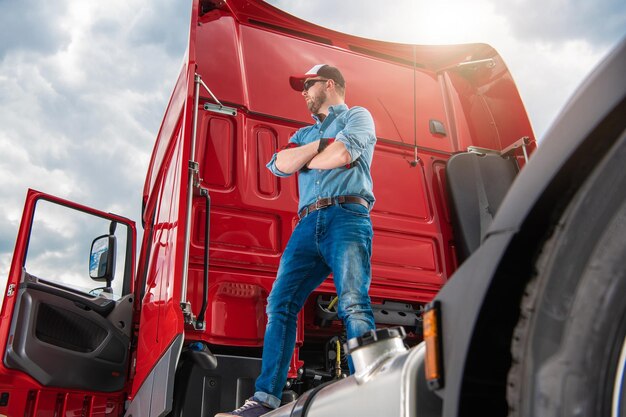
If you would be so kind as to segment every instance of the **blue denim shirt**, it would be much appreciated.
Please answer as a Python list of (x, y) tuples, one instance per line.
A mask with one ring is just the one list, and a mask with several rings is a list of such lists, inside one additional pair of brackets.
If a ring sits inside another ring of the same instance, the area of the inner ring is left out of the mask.
[[(333, 197), (344, 195), (360, 196), (369, 201), (371, 207), (375, 200), (373, 193), (373, 184), (370, 171), (376, 139), (374, 121), (369, 111), (361, 107), (348, 108), (344, 103), (329, 107), (329, 113), (323, 122), (314, 114), (315, 124), (311, 126), (300, 128), (288, 141), (300, 145), (304, 145), (322, 138), (334, 138), (344, 144), (351, 157), (353, 164), (351, 168), (340, 167), (330, 170), (315, 170), (299, 171), (298, 182), (300, 196), (298, 211), (320, 198)], [(266, 166), (275, 176), (286, 177), (292, 175), (284, 173), (277, 169), (275, 163), (277, 154), (275, 154)]]

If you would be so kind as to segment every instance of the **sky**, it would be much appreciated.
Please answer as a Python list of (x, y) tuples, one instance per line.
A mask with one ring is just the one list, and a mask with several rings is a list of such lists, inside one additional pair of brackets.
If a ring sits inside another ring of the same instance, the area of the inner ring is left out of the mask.
[[(116, 0), (98, 1), (56, 0), (52, 2), (31, 0), (0, 0), (0, 289), (5, 286), (27, 188), (31, 188), (133, 219), (139, 223), (142, 188), (154, 141), (187, 46), (190, 0)], [(622, 0), (440, 0), (436, 1), (400, 0), (385, 3), (371, 0), (271, 0), (272, 4), (304, 19), (335, 30), (374, 39), (419, 44), (488, 43), (498, 50), (515, 79), (537, 137), (541, 138), (575, 89), (589, 72), (626, 33), (626, 3)]]

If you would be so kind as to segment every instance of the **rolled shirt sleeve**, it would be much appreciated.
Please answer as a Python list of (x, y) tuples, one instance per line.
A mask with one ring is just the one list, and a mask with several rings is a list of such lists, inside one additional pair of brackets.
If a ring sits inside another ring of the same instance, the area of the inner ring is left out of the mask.
[(375, 127), (373, 119), (369, 111), (361, 107), (353, 107), (348, 112), (346, 124), (344, 128), (336, 134), (335, 139), (343, 143), (351, 157), (351, 162), (356, 161), (367, 148), (367, 147), (376, 142)]
[(288, 177), (292, 175), (292, 174), (285, 173), (281, 171), (277, 168), (275, 163), (277, 157), (277, 153), (274, 153), (271, 159), (267, 164), (266, 166), (275, 176), (280, 177)]
[[(276, 151), (270, 160), (266, 165), (266, 166), (275, 176), (280, 177), (288, 177), (294, 174), (285, 173), (279, 170), (276, 166), (276, 161), (277, 155), (280, 150)], [(299, 138), (300, 131), (298, 131), (289, 139), (289, 143), (295, 143), (293, 144), (301, 145)]]

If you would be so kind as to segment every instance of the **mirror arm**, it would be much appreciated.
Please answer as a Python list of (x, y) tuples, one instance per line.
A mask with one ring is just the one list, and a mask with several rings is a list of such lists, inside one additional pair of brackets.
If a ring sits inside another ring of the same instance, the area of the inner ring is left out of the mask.
[(115, 235), (116, 228), (117, 226), (117, 222), (113, 220), (110, 225), (109, 228), (109, 235)]

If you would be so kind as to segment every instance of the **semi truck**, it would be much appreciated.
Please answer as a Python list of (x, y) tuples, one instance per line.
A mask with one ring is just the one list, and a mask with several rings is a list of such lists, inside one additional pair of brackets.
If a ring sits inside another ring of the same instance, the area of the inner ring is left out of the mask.
[[(312, 293), (298, 317), (296, 342), (280, 407), (271, 416), (349, 416), (602, 415), (623, 416), (626, 316), (624, 264), (626, 216), (625, 133), (626, 43), (622, 43), (586, 82), (538, 147), (514, 80), (498, 52), (486, 44), (434, 46), (399, 44), (360, 38), (313, 25), (258, 0), (192, 0), (188, 49), (156, 139), (145, 180), (139, 222), (31, 189), (27, 193), (0, 317), (0, 416), (208, 416), (240, 406), (254, 391), (254, 381), (259, 372), (266, 319), (264, 310), (285, 244), (297, 222), (297, 179), (274, 177), (264, 166), (298, 129), (312, 123), (301, 96), (290, 89), (288, 77), (322, 61), (338, 67), (345, 74), (348, 105), (367, 107), (375, 120), (377, 139), (372, 166), (376, 202), (371, 213), (374, 231), (370, 294), (377, 330), (348, 341), (335, 309), (336, 296), (331, 277)], [(352, 358), (356, 372), (349, 376), (348, 355)]]

